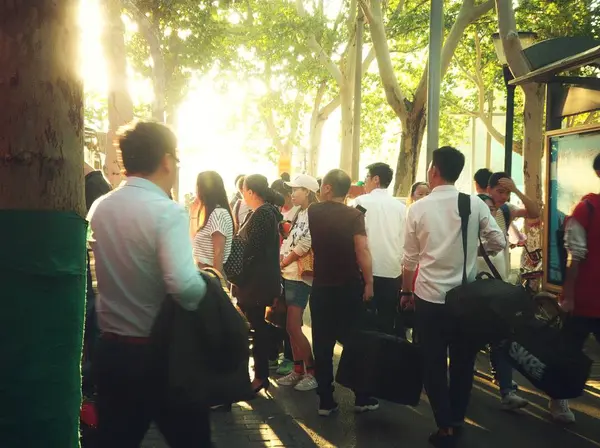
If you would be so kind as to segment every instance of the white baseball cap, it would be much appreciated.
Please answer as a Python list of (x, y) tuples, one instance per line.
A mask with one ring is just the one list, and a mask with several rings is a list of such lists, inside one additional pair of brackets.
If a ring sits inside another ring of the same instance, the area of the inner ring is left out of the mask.
[(317, 180), (313, 177), (306, 174), (301, 174), (296, 177), (290, 182), (286, 182), (286, 186), (287, 185), (292, 188), (304, 188), (315, 193), (319, 190), (319, 185)]

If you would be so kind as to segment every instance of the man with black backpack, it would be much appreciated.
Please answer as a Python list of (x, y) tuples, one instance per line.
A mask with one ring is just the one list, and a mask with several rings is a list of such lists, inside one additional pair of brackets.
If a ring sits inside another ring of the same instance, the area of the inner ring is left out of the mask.
[[(600, 271), (600, 194), (590, 193), (582, 198), (575, 208), (571, 216), (566, 219), (565, 239), (564, 244), (568, 252), (570, 261), (567, 265), (561, 305), (564, 311), (571, 314), (563, 328), (572, 341), (574, 350), (582, 350), (588, 336), (593, 333), (596, 339), (600, 342), (600, 300), (598, 300), (598, 285), (597, 278)], [(554, 420), (560, 423), (575, 423), (575, 417), (568, 405), (568, 400), (550, 400), (550, 410)], [(600, 178), (600, 153), (594, 159), (593, 168)]]
[[(455, 321), (446, 304), (446, 293), (462, 284), (475, 281), (478, 240), (481, 235), (485, 249), (490, 253), (500, 252), (505, 246), (506, 239), (491, 215), (488, 206), (476, 196), (466, 197), (470, 212), (466, 229), (466, 251), (463, 247), (462, 222), (459, 212), (459, 193), (454, 184), (461, 174), (465, 160), (464, 155), (453, 147), (443, 147), (433, 152), (433, 159), (428, 172), (428, 178), (432, 191), (430, 195), (412, 205), (407, 214), (404, 245), (402, 307), (415, 305), (415, 328), (421, 345), (424, 367), (424, 384), (439, 430), (431, 435), (429, 441), (435, 447), (454, 447), (462, 429), (471, 391), (476, 350), (456, 338)], [(418, 264), (419, 274), (413, 291), (413, 277)], [(447, 355), (449, 351), (450, 361), (450, 382), (447, 377), (448, 372)]]

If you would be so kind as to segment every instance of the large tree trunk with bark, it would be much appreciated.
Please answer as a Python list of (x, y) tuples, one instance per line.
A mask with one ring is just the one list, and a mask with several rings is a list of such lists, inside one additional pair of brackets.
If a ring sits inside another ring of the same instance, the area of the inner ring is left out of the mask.
[(80, 368), (85, 292), (85, 239), (86, 233), (83, 170), (83, 86), (79, 76), (79, 28), (77, 22), (78, 0), (33, 0), (0, 2), (0, 153), (0, 286), (0, 360), (0, 447), (74, 448), (79, 446), (78, 422), (81, 396)]
[(406, 120), (401, 123), (402, 127), (400, 143), (400, 151), (397, 164), (394, 191), (396, 196), (404, 197), (408, 196), (412, 185), (416, 180), (416, 175), (418, 162), (419, 152), (423, 140), (426, 122), (425, 108), (416, 113), (408, 115)]
[(109, 127), (105, 166), (105, 175), (113, 186), (117, 186), (122, 179), (121, 169), (115, 144), (115, 138), (119, 128), (133, 120), (133, 104), (128, 89), (126, 54), (124, 39), (124, 25), (121, 17), (122, 7), (121, 0), (105, 0), (101, 3), (103, 7), (104, 30), (102, 38), (107, 69), (108, 81), (108, 109)]

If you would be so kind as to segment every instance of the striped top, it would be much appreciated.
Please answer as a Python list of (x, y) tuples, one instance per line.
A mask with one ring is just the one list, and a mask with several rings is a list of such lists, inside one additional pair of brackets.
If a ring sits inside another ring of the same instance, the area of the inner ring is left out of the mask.
[(234, 228), (233, 221), (226, 208), (217, 207), (211, 214), (205, 226), (196, 233), (193, 243), (193, 255), (195, 260), (203, 264), (213, 266), (214, 251), (212, 235), (217, 232), (225, 236), (225, 243), (223, 259), (223, 265), (230, 256)]

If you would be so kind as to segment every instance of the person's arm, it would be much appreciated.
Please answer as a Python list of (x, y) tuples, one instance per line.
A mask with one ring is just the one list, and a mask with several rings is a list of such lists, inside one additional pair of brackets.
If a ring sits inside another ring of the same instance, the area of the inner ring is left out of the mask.
[(561, 306), (565, 312), (572, 312), (574, 307), (574, 296), (575, 286), (578, 278), (580, 262), (586, 259), (587, 253), (587, 232), (581, 223), (574, 217), (570, 217), (567, 221), (565, 227), (565, 247), (569, 254), (569, 262), (567, 266), (563, 287), (563, 294)]
[(288, 266), (301, 258), (309, 252), (312, 246), (312, 240), (309, 228), (308, 221), (308, 215), (306, 215), (307, 222), (303, 232), (298, 238), (297, 244), (291, 252), (287, 256), (282, 259), (281, 264), (282, 269)]
[(503, 178), (498, 181), (500, 185), (516, 195), (522, 202), (525, 208), (511, 208), (511, 219), (524, 218), (536, 219), (540, 217), (540, 208), (536, 201), (523, 194), (516, 186), (513, 180), (508, 178)]
[(216, 231), (212, 233), (213, 255), (213, 267), (221, 273), (223, 273), (223, 263), (226, 238), (220, 231)]
[(412, 297), (415, 272), (419, 263), (420, 245), (417, 236), (414, 215), (414, 208), (410, 207), (408, 210), (404, 228), (404, 235), (402, 280), (402, 292), (404, 293), (401, 298), (401, 307), (406, 308), (410, 306), (414, 303), (414, 297)]
[(493, 256), (505, 249), (507, 242), (506, 237), (499, 227), (495, 219), (491, 215), (489, 208), (483, 201), (475, 201), (479, 218), (479, 234), (482, 240), (483, 247), (488, 254), (489, 255)]
[(166, 293), (172, 296), (185, 310), (195, 310), (206, 292), (206, 284), (199, 274), (195, 265), (192, 254), (192, 246), (189, 236), (189, 231), (187, 215), (184, 209), (177, 204), (173, 203), (173, 207), (169, 207), (159, 223), (158, 231), (157, 252), (166, 288)]
[(366, 235), (358, 234), (354, 234), (354, 242), (356, 258), (358, 264), (361, 270), (365, 286), (363, 297), (363, 300), (368, 301), (372, 299), (373, 295), (373, 284), (372, 263), (372, 259), (368, 244), (368, 240)]

